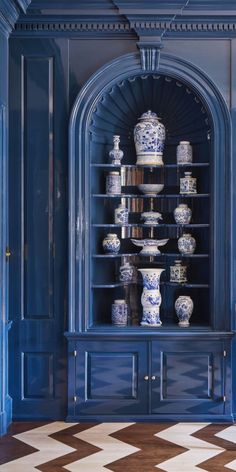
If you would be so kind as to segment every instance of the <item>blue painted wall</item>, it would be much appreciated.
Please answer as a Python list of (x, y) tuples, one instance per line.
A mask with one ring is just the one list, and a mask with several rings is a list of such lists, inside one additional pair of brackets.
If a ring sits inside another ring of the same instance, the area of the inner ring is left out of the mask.
[(0, 211), (1, 215), (0, 222), (0, 272), (1, 276), (0, 293), (0, 435), (4, 433), (11, 419), (11, 399), (8, 393), (8, 331), (9, 327), (8, 318), (8, 266), (6, 258), (6, 250), (8, 243), (8, 227), (7, 223), (8, 199), (8, 77), (7, 73), (8, 69), (8, 28), (4, 28), (0, 21), (0, 70), (6, 72), (0, 76), (0, 186), (1, 190), (0, 195)]
[[(10, 42), (10, 74), (11, 106), (10, 125), (10, 241), (12, 252), (10, 271), (10, 314), (13, 321), (10, 355), (11, 363), (11, 392), (14, 399), (14, 418), (44, 417), (63, 418), (65, 414), (67, 373), (66, 350), (63, 334), (66, 328), (67, 318), (67, 169), (68, 162), (67, 135), (69, 114), (76, 96), (90, 75), (111, 59), (136, 50), (136, 38), (119, 40), (67, 38), (13, 38)], [(197, 39), (175, 41), (170, 39), (165, 42), (164, 51), (186, 59), (204, 70), (218, 86), (229, 107), (235, 92), (230, 87), (233, 74), (231, 41), (223, 39), (217, 41), (218, 56), (216, 61), (214, 40), (201, 40), (201, 49)]]

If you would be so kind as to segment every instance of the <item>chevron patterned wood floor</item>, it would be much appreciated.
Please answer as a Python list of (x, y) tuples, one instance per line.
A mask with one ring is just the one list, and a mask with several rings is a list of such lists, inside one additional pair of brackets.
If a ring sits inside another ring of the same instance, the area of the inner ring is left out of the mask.
[(236, 424), (186, 423), (103, 423), (98, 424), (53, 422), (49, 423), (25, 423), (13, 423), (9, 430), (9, 434), (0, 439), (0, 472), (67, 472), (100, 472), (104, 471), (122, 472), (126, 470), (130, 472), (155, 472), (159, 471), (176, 472), (188, 472), (207, 471), (211, 472), (236, 471)]

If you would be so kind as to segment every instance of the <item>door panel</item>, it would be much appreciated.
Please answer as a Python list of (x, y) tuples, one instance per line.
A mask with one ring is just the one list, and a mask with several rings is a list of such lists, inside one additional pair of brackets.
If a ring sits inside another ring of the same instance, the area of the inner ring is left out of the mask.
[(11, 360), (10, 381), (14, 418), (64, 418), (66, 411), (66, 342), (62, 333), (66, 330), (67, 268), (67, 132), (68, 112), (67, 93), (68, 89), (67, 76), (67, 40), (53, 40), (27, 41), (25, 40), (11, 41), (10, 79), (11, 97), (10, 130), (10, 245), (12, 256), (10, 262), (10, 316), (13, 321), (12, 329), (10, 333), (10, 352)]
[(223, 347), (222, 343), (213, 343), (209, 350), (209, 343), (195, 341), (193, 346), (191, 342), (181, 343), (171, 343), (164, 345), (163, 343), (153, 342), (152, 351), (152, 374), (157, 378), (152, 384), (152, 413), (165, 414), (223, 414), (224, 408), (224, 404), (223, 400), (224, 392)]
[(76, 368), (76, 394), (77, 398), (76, 411), (76, 415), (90, 414), (91, 415), (99, 414), (103, 415), (120, 414), (145, 414), (148, 410), (148, 382), (144, 382), (143, 379), (147, 372), (147, 350), (146, 343), (137, 342), (123, 343), (113, 342), (103, 343), (95, 342), (83, 343), (78, 342)]

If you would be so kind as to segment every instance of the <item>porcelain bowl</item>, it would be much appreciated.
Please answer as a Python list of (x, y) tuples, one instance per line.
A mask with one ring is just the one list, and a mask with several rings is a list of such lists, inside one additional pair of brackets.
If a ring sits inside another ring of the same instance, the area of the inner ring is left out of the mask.
[(146, 195), (154, 196), (161, 192), (163, 190), (164, 186), (164, 184), (139, 184), (138, 187), (139, 190)]

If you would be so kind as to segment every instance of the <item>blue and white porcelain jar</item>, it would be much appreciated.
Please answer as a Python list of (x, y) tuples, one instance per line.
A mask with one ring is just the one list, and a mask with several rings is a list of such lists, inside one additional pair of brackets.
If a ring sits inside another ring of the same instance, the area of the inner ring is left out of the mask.
[(114, 165), (120, 166), (121, 165), (121, 161), (123, 157), (124, 153), (123, 152), (119, 147), (120, 140), (120, 136), (118, 135), (114, 135), (113, 138), (113, 149), (109, 152), (109, 156), (112, 160), (111, 164)]
[(196, 241), (192, 235), (188, 233), (183, 233), (183, 234), (178, 240), (178, 248), (181, 254), (193, 254), (196, 248)]
[(110, 172), (106, 177), (106, 194), (116, 194), (120, 195), (121, 193), (121, 177), (119, 173), (120, 172), (114, 171), (112, 172)]
[(135, 126), (134, 131), (134, 139), (137, 157), (137, 161), (136, 164), (139, 165), (162, 166), (163, 162), (162, 158), (164, 146), (165, 138), (165, 128), (163, 124), (159, 122), (159, 120), (156, 114), (149, 110), (145, 113), (142, 114), (137, 125)]
[(127, 326), (128, 318), (128, 305), (127, 305), (125, 300), (121, 299), (114, 300), (114, 303), (112, 304), (112, 308), (111, 319), (113, 325), (118, 326)]
[(128, 208), (126, 208), (124, 204), (121, 203), (115, 210), (115, 216), (114, 221), (115, 219), (115, 224), (128, 224), (129, 211)]
[(175, 283), (186, 283), (187, 281), (187, 266), (181, 264), (183, 263), (179, 260), (175, 260), (173, 266), (170, 266), (170, 282)]
[(174, 218), (177, 224), (184, 225), (189, 224), (191, 220), (192, 212), (190, 208), (189, 208), (187, 204), (183, 204), (181, 203), (175, 208), (174, 213)]
[(177, 316), (179, 320), (179, 326), (184, 327), (188, 327), (190, 323), (189, 322), (191, 316), (193, 311), (194, 305), (192, 300), (190, 296), (182, 295), (183, 296), (179, 296), (175, 302), (175, 308)]
[(180, 141), (179, 145), (177, 147), (177, 164), (185, 164), (192, 163), (192, 146), (191, 146), (189, 141)]
[(136, 267), (132, 265), (128, 262), (125, 262), (121, 267), (120, 265), (119, 272), (120, 272), (119, 279), (122, 282), (134, 282), (136, 279), (137, 278)]
[(108, 233), (106, 237), (104, 239), (102, 245), (103, 243), (103, 248), (105, 253), (116, 254), (119, 252), (121, 243), (116, 233)]
[(185, 176), (181, 178), (180, 179), (180, 193), (183, 194), (195, 194), (197, 193), (196, 182), (197, 179), (193, 177), (192, 176), (192, 172), (184, 172)]

